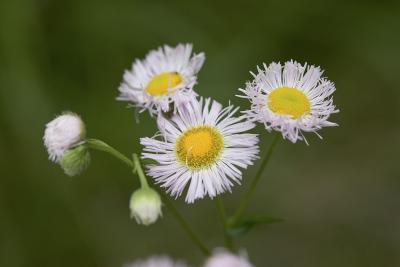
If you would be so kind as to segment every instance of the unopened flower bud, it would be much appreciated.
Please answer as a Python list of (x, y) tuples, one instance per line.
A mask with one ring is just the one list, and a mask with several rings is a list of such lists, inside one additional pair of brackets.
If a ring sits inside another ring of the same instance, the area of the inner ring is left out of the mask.
[(75, 145), (82, 141), (85, 137), (85, 126), (82, 120), (77, 114), (69, 112), (65, 112), (48, 123), (46, 127), (43, 139), (49, 155), (49, 159), (55, 162), (59, 163), (63, 157), (64, 153)]
[(64, 153), (60, 161), (60, 165), (63, 169), (65, 173), (66, 174), (70, 176), (74, 176), (78, 175), (84, 171), (88, 166), (90, 162), (90, 154), (88, 148), (83, 144), (68, 150)]
[(159, 195), (154, 189), (148, 188), (142, 188), (135, 191), (132, 195), (130, 201), (130, 205), (131, 217), (134, 217), (138, 224), (149, 225), (153, 223), (157, 220), (159, 216), (162, 216), (161, 208), (162, 204), (161, 199)]

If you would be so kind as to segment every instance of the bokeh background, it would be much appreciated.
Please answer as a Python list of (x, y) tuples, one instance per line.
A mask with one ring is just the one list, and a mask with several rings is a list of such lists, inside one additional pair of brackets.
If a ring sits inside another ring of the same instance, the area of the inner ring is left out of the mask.
[[(249, 71), (255, 70), (257, 64), (293, 59), (322, 66), (327, 77), (336, 83), (337, 89), (334, 99), (341, 112), (332, 116), (332, 120), (339, 123), (340, 127), (321, 130), (324, 141), (308, 133), (310, 144), (281, 142), (258, 188), (247, 214), (261, 213), (284, 218), (283, 223), (260, 227), (238, 241), (247, 250), (251, 261), (257, 266), (335, 267), (400, 266), (400, 115), (399, 63), (400, 59), (400, 1), (270, 1), (195, 1), (1, 0), (0, 8), (0, 266), (9, 267), (85, 266), (116, 267), (128, 261), (154, 254), (166, 253), (197, 266), (204, 260), (171, 215), (165, 210), (164, 218), (151, 227), (139, 226), (129, 218), (128, 201), (131, 193), (139, 184), (124, 165), (105, 154), (93, 153), (91, 166), (83, 175), (73, 178), (65, 176), (60, 168), (49, 161), (41, 140), (45, 123), (64, 110), (71, 110), (81, 114), (87, 125), (89, 136), (105, 140), (128, 155), (134, 151), (139, 152), (138, 137), (152, 135), (156, 130), (155, 124), (146, 113), (140, 116), (140, 124), (135, 123), (133, 110), (115, 100), (124, 69), (129, 68), (134, 58), (142, 58), (148, 50), (163, 44), (175, 45), (180, 42), (192, 42), (196, 52), (205, 51), (207, 58), (195, 90), (205, 96), (210, 96), (226, 104), (229, 100), (245, 109), (249, 103), (235, 97), (238, 88), (251, 78)], [(204, 200), (188, 206), (180, 199), (174, 202), (212, 248), (223, 244), (213, 201)], [(255, 171), (257, 166), (246, 171), (244, 183), (223, 197), (229, 212), (233, 211)], [(264, 154), (272, 136), (259, 127), (253, 131), (261, 134), (261, 146)]]

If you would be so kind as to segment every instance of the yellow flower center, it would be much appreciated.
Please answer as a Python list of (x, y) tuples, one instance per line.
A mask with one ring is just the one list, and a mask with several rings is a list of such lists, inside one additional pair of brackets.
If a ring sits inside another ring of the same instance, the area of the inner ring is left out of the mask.
[(155, 96), (163, 95), (167, 93), (169, 88), (172, 88), (181, 83), (183, 79), (181, 75), (177, 72), (164, 72), (154, 76), (147, 85), (146, 88), (146, 92)]
[(222, 149), (224, 145), (222, 136), (216, 128), (209, 126), (196, 126), (185, 131), (182, 135), (177, 138), (175, 150), (178, 158), (180, 162), (186, 165), (190, 168), (194, 168), (194, 169), (206, 167), (214, 163), (219, 156)]
[(273, 90), (268, 96), (268, 100), (267, 102), (269, 109), (276, 113), (281, 114), (290, 115), (294, 117), (294, 118), (298, 118), (304, 114), (310, 112), (310, 103), (307, 97), (304, 93), (297, 89), (284, 86)]

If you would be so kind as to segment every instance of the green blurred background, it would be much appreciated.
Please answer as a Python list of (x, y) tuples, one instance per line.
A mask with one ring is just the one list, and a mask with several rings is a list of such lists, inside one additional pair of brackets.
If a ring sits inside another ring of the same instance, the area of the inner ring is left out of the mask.
[[(147, 51), (163, 44), (175, 45), (180, 42), (192, 42), (196, 52), (205, 51), (207, 58), (195, 90), (205, 96), (210, 96), (225, 104), (230, 100), (245, 109), (249, 103), (234, 97), (258, 64), (293, 59), (322, 66), (327, 77), (336, 83), (337, 89), (334, 99), (341, 112), (332, 116), (332, 120), (339, 123), (340, 127), (321, 130), (324, 141), (308, 133), (310, 144), (281, 142), (257, 190), (248, 213), (262, 213), (284, 218), (283, 223), (258, 228), (239, 241), (257, 267), (333, 267), (400, 266), (400, 171), (399, 164), (400, 110), (399, 66), (400, 56), (400, 1), (394, 1), (211, 1), (128, 1), (72, 0), (59, 1), (1, 0), (0, 8), (0, 266), (115, 267), (133, 259), (154, 254), (166, 253), (195, 265), (203, 261), (202, 256), (190, 242), (171, 215), (165, 210), (164, 218), (151, 227), (139, 226), (129, 218), (128, 199), (138, 183), (124, 165), (105, 154), (93, 153), (91, 166), (82, 176), (74, 178), (66, 177), (60, 168), (49, 161), (41, 140), (45, 123), (64, 110), (71, 110), (81, 114), (87, 125), (89, 135), (105, 140), (127, 154), (140, 150), (137, 138), (155, 134), (155, 124), (146, 113), (140, 117), (140, 124), (135, 123), (132, 109), (127, 109), (125, 103), (115, 101), (124, 69), (129, 68), (134, 58), (142, 58)], [(174, 202), (212, 248), (221, 245), (220, 227), (212, 200), (203, 200), (188, 206), (180, 199)], [(225, 194), (223, 198), (229, 211), (233, 211), (256, 169), (252, 167), (245, 174), (243, 186), (235, 186), (232, 194)], [(254, 131), (261, 134), (261, 146), (264, 154), (272, 136), (259, 127)]]

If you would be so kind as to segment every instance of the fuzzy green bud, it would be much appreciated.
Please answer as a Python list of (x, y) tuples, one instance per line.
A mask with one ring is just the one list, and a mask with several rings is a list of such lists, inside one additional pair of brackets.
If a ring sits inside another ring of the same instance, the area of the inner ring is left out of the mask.
[(60, 163), (60, 165), (68, 176), (74, 176), (78, 175), (84, 171), (88, 166), (90, 162), (90, 154), (88, 148), (84, 145), (80, 145), (78, 146), (70, 149), (65, 152), (62, 157)]
[(143, 187), (135, 191), (132, 195), (130, 201), (130, 205), (131, 217), (134, 217), (138, 224), (149, 225), (155, 222), (162, 213), (161, 209), (162, 203), (161, 199), (159, 195), (155, 190), (148, 187)]

